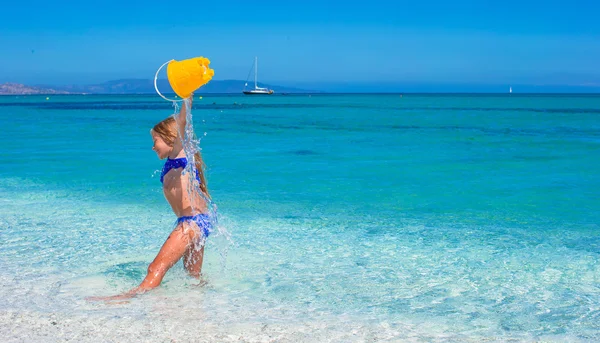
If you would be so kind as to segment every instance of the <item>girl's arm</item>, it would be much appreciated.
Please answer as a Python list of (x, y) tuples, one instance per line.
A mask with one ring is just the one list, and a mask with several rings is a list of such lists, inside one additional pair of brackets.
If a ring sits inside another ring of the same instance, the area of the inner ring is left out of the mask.
[(180, 135), (181, 139), (185, 137), (185, 131), (187, 112), (187, 106), (191, 110), (193, 99), (193, 92), (189, 97), (183, 100), (179, 114), (175, 115), (175, 119), (177, 123), (178, 127), (178, 131)]

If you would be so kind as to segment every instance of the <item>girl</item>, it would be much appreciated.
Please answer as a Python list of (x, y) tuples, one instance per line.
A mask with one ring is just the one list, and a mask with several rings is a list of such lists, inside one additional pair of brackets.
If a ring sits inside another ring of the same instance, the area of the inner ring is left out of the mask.
[(166, 272), (183, 256), (184, 262), (184, 267), (191, 276), (199, 279), (203, 262), (204, 244), (212, 228), (207, 203), (210, 199), (204, 174), (204, 164), (199, 151), (193, 155), (195, 166), (189, 166), (183, 146), (182, 138), (185, 133), (187, 108), (191, 108), (193, 95), (185, 100), (178, 115), (173, 115), (155, 125), (150, 132), (154, 143), (152, 148), (161, 160), (167, 158), (161, 173), (160, 180), (163, 186), (164, 195), (178, 219), (176, 226), (161, 248), (158, 254), (149, 266), (147, 275), (140, 285), (123, 294), (109, 297), (95, 297), (87, 299), (94, 300), (112, 300), (130, 298), (159, 286)]

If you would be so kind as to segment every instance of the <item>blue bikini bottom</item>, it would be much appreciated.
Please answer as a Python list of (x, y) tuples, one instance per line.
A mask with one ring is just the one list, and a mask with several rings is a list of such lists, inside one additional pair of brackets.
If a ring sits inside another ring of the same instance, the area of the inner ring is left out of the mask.
[(207, 214), (198, 214), (194, 216), (184, 216), (177, 219), (177, 225), (185, 222), (190, 223), (192, 222), (197, 224), (199, 228), (203, 233), (205, 238), (209, 236), (209, 235), (212, 230), (212, 226), (210, 218)]

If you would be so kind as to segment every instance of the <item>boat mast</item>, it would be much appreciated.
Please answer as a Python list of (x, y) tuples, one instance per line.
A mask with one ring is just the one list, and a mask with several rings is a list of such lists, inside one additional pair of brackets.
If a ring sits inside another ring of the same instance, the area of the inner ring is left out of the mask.
[(258, 71), (257, 64), (257, 56), (255, 56), (255, 89), (259, 88), (257, 86), (257, 69)]

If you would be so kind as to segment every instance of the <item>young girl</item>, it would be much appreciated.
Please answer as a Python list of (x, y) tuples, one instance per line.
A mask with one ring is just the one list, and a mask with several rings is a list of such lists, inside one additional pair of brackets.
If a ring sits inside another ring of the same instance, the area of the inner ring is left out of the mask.
[(163, 245), (155, 259), (149, 265), (147, 275), (140, 285), (125, 293), (117, 296), (87, 298), (91, 300), (112, 300), (129, 298), (159, 286), (166, 272), (183, 257), (185, 268), (190, 275), (199, 279), (203, 262), (204, 244), (212, 228), (207, 203), (210, 199), (204, 175), (204, 164), (199, 151), (193, 155), (195, 166), (188, 166), (189, 162), (184, 151), (182, 139), (184, 135), (186, 124), (186, 108), (191, 108), (193, 95), (185, 100), (178, 115), (174, 115), (156, 124), (150, 132), (154, 143), (153, 149), (161, 160), (167, 158), (162, 170), (160, 179), (165, 197), (177, 217), (177, 225)]

